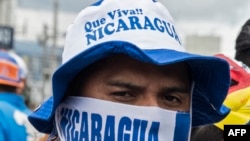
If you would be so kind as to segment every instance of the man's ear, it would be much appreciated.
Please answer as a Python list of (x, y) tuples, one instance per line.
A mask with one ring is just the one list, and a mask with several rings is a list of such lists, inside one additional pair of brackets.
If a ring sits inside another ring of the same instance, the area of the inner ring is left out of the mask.
[(25, 81), (26, 80), (22, 79), (19, 85), (16, 90), (17, 95), (18, 94), (22, 94), (23, 91), (25, 87)]

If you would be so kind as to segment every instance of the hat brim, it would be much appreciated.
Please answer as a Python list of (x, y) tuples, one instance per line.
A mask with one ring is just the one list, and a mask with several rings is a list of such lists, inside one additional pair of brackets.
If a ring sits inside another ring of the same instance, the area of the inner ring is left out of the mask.
[(109, 41), (92, 47), (82, 52), (64, 64), (54, 73), (52, 81), (53, 87), (53, 97), (51, 97), (46, 101), (27, 118), (39, 132), (49, 133), (53, 130), (54, 113), (57, 106), (59, 105), (70, 82), (79, 72), (90, 64), (100, 59), (113, 54), (122, 53), (140, 61), (146, 62), (158, 65), (165, 65), (185, 61), (188, 63), (191, 69), (193, 79), (195, 83), (194, 88), (192, 102), (192, 124), (195, 126), (217, 122), (225, 117), (227, 113), (221, 113), (220, 108), (227, 94), (230, 82), (229, 64), (225, 60), (215, 57), (204, 56), (166, 49), (148, 49), (143, 50), (130, 43), (119, 41)]

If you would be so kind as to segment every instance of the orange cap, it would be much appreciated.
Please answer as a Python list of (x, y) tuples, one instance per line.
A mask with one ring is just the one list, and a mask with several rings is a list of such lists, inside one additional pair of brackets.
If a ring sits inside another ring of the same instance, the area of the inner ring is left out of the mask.
[(0, 52), (0, 84), (5, 85), (20, 87), (24, 86), (23, 85), (23, 82), (21, 81), (20, 70), (17, 64), (16, 63), (15, 59), (10, 56), (7, 52), (1, 51)]

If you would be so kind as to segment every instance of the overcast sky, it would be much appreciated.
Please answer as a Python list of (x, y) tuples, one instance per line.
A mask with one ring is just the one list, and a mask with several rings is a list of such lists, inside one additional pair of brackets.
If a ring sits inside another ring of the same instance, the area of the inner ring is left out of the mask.
[[(245, 19), (242, 18), (250, 17), (250, 0), (159, 0), (167, 7), (172, 15), (176, 21), (209, 21), (222, 22), (232, 24), (236, 24), (240, 22), (242, 23)], [(88, 5), (90, 5), (97, 0), (59, 0), (59, 10), (64, 11), (76, 13)], [(53, 0), (18, 0), (18, 6), (26, 8), (43, 9), (48, 10), (52, 10), (53, 6)]]

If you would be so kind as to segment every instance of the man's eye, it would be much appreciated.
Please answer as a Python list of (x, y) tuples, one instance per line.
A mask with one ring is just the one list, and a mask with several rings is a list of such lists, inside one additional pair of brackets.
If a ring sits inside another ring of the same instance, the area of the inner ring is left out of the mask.
[(127, 92), (115, 92), (113, 93), (112, 94), (112, 95), (117, 96), (125, 97), (129, 97), (133, 95)]
[(181, 103), (181, 101), (177, 96), (171, 95), (165, 95), (164, 97), (163, 95), (163, 100), (167, 103), (172, 105), (176, 105)]
[(132, 100), (136, 97), (134, 95), (128, 92), (124, 91), (125, 92), (114, 92), (112, 93), (112, 97), (116, 99), (116, 100), (123, 101), (127, 101)]

